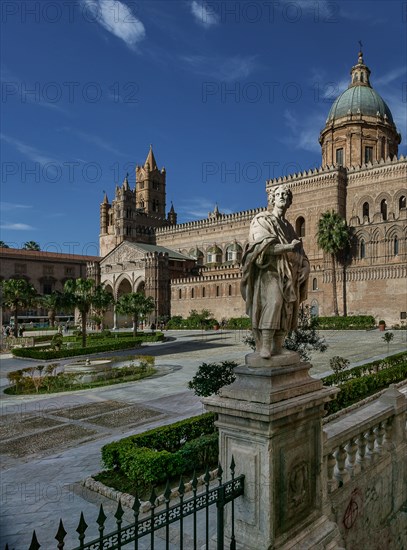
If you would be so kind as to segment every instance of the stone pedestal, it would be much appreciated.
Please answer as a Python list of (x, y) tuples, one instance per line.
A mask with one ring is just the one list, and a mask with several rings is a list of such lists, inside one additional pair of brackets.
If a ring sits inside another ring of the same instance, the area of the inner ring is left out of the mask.
[(246, 365), (235, 369), (237, 379), (233, 384), (224, 388), (219, 396), (204, 399), (205, 408), (218, 414), (217, 424), (220, 435), (220, 462), (226, 469), (234, 456), (236, 467), (236, 474), (245, 474), (245, 495), (235, 502), (235, 530), (238, 548), (248, 550), (326, 548), (337, 548), (336, 542), (339, 538), (337, 526), (322, 515), (321, 465), (322, 461), (322, 431), (321, 420), (324, 414), (323, 405), (332, 398), (338, 390), (323, 387), (322, 382), (309, 376), (310, 363), (301, 363), (297, 353), (286, 351), (268, 360), (261, 359), (256, 353), (246, 356)]

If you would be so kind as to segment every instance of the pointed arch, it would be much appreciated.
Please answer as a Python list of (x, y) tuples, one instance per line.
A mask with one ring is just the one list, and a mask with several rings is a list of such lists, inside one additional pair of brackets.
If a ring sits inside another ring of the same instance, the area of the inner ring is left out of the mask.
[(295, 224), (296, 232), (299, 238), (300, 237), (305, 237), (306, 231), (306, 226), (305, 219), (303, 216), (299, 216), (296, 220)]

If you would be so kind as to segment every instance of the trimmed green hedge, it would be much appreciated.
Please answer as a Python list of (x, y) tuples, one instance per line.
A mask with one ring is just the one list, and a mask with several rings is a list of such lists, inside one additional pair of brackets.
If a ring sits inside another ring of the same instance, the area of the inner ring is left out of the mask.
[(127, 463), (128, 457), (132, 455), (136, 449), (147, 447), (157, 452), (165, 451), (169, 453), (174, 453), (180, 450), (182, 446), (191, 441), (204, 435), (209, 435), (215, 433), (214, 418), (214, 413), (207, 413), (202, 415), (184, 420), (178, 422), (167, 426), (163, 426), (143, 433), (127, 437), (115, 442), (110, 443), (102, 447), (102, 460), (105, 467), (111, 469), (123, 469), (123, 464)]
[[(377, 361), (339, 373), (343, 380), (339, 385), (340, 391), (335, 400), (324, 405), (328, 415), (332, 414), (357, 402), (387, 387), (391, 384), (407, 379), (407, 353), (401, 353), (381, 361)], [(333, 375), (323, 378), (324, 385), (333, 385), (338, 382), (338, 378)]]
[(164, 482), (166, 479), (181, 475), (185, 472), (203, 468), (210, 463), (216, 464), (218, 460), (218, 441), (219, 437), (217, 433), (213, 433), (185, 443), (179, 450), (173, 453), (163, 450), (159, 451), (149, 448), (143, 447), (129, 448), (122, 456), (121, 467), (121, 471), (130, 479), (137, 482), (139, 488), (141, 487)]
[(85, 348), (79, 347), (59, 350), (41, 349), (35, 347), (19, 348), (12, 349), (12, 352), (15, 357), (23, 357), (32, 358), (40, 360), (50, 360), (96, 353), (109, 351), (138, 348), (145, 342), (155, 342), (164, 340), (164, 335), (161, 333), (153, 334), (148, 334), (142, 335), (136, 338), (114, 338), (104, 339), (103, 342), (96, 345), (90, 345)]
[(13, 355), (17, 357), (23, 357), (32, 358), (40, 360), (46, 360), (59, 359), (76, 356), (85, 355), (102, 352), (109, 351), (140, 348), (143, 340), (139, 339), (135, 339), (131, 341), (125, 340), (118, 340), (115, 342), (110, 342), (109, 344), (94, 346), (89, 346), (85, 348), (75, 348), (59, 350), (47, 350), (35, 348), (17, 348), (12, 350)]
[(357, 316), (351, 316), (343, 317), (339, 316), (329, 317), (318, 317), (318, 328), (322, 330), (356, 330), (371, 329), (375, 327), (375, 320), (373, 316), (363, 315)]
[(244, 329), (248, 330), (251, 329), (251, 319), (247, 317), (240, 317), (236, 318), (231, 318), (226, 321), (225, 327), (229, 329)]

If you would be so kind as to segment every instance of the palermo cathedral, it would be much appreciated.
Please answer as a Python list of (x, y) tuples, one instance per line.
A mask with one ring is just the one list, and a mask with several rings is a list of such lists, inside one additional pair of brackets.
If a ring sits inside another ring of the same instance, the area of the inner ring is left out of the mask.
[[(294, 202), (286, 215), (302, 239), (311, 264), (308, 294), (308, 303), (315, 314), (328, 316), (333, 314), (332, 273), (329, 259), (316, 245), (317, 223), (322, 213), (333, 209), (345, 218), (351, 230), (351, 247), (337, 269), (339, 310), (341, 314), (369, 314), (390, 324), (401, 323), (407, 318), (407, 158), (398, 155), (398, 146), (401, 140), (388, 105), (371, 85), (369, 69), (359, 51), (357, 64), (352, 67), (349, 86), (333, 103), (319, 137), (322, 155), (321, 168), (266, 181), (266, 189), (286, 182), (293, 190)], [(191, 310), (209, 309), (217, 319), (243, 316), (245, 309), (240, 292), (240, 261), (247, 241), (250, 222), (254, 215), (267, 207), (223, 215), (217, 208), (202, 220), (178, 224), (177, 215), (173, 206), (166, 213), (166, 171), (158, 166), (151, 146), (143, 166), (137, 166), (135, 187), (131, 186), (127, 176), (121, 186), (116, 186), (114, 198), (110, 204), (106, 194), (100, 208), (100, 262), (88, 265), (88, 274), (103, 282), (116, 298), (124, 293), (140, 291), (156, 299), (155, 321), (177, 315), (187, 316)], [(120, 321), (113, 312), (106, 324), (117, 327)]]

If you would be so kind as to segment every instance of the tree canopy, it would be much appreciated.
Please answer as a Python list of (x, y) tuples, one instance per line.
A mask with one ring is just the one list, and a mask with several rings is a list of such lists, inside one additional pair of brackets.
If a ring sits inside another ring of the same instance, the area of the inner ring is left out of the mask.
[(133, 334), (137, 335), (137, 326), (141, 315), (147, 315), (155, 310), (155, 303), (153, 297), (147, 297), (142, 293), (134, 293), (123, 294), (118, 300), (116, 306), (117, 312), (123, 314), (131, 316), (133, 323)]
[(34, 306), (38, 301), (39, 297), (33, 285), (24, 279), (9, 279), (1, 282), (0, 286), (2, 293), (2, 305), (11, 310), (14, 316), (14, 335), (18, 337), (18, 315), (20, 310)]
[(64, 307), (73, 309), (77, 308), (80, 313), (81, 317), (82, 347), (86, 347), (86, 340), (87, 332), (86, 334), (87, 319), (89, 312), (95, 301), (95, 281), (90, 279), (77, 278), (79, 279), (71, 279), (65, 282), (63, 297)]
[(317, 233), (317, 244), (325, 253), (329, 255), (331, 259), (332, 273), (333, 297), (333, 303), (334, 315), (339, 316), (337, 293), (336, 268), (337, 254), (345, 249), (349, 242), (349, 228), (347, 227), (346, 220), (336, 212), (332, 210), (322, 214), (318, 222)]
[(24, 250), (28, 250), (41, 251), (40, 246), (37, 242), (33, 241), (28, 241), (23, 245), (22, 249)]

